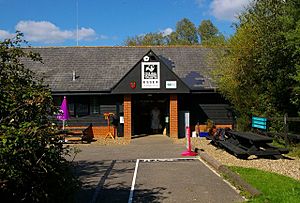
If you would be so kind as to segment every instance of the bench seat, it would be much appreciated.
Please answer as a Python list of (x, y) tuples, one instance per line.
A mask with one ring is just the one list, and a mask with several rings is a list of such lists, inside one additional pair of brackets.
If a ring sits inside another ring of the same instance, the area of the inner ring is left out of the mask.
[(225, 140), (226, 141), (217, 141), (219, 145), (220, 146), (221, 146), (227, 150), (231, 152), (236, 156), (238, 157), (245, 156), (243, 157), (249, 156), (246, 150), (243, 149), (235, 145), (230, 142)]
[(63, 142), (79, 142), (83, 143), (84, 141), (89, 143), (91, 142), (93, 138), (88, 132), (92, 128), (92, 124), (91, 124), (87, 127), (67, 127), (63, 130), (58, 133), (63, 136)]

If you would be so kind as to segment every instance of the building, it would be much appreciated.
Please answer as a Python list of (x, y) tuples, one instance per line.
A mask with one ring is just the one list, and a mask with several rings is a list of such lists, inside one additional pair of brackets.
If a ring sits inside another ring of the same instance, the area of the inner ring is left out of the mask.
[(190, 123), (192, 131), (197, 123), (201, 123), (201, 131), (205, 130), (205, 123), (209, 119), (213, 120), (216, 124), (225, 127), (231, 127), (232, 122), (228, 104), (216, 91), (216, 87), (209, 76), (212, 67), (208, 63), (212, 49), (200, 47), (180, 47), (59, 47), (29, 48), (33, 51), (40, 53), (43, 59), (43, 64), (26, 60), (25, 65), (44, 79), (51, 89), (56, 105), (60, 104), (63, 96), (67, 96), (71, 119), (67, 122), (69, 126), (87, 126), (91, 123), (94, 138), (105, 137), (108, 131), (107, 122), (102, 115), (107, 112), (113, 112), (118, 136), (123, 136), (128, 139), (137, 134), (148, 134), (154, 131), (153, 124), (153, 109), (159, 112), (158, 128), (156, 133), (165, 130), (171, 138), (177, 138), (184, 137), (184, 112), (190, 112)]

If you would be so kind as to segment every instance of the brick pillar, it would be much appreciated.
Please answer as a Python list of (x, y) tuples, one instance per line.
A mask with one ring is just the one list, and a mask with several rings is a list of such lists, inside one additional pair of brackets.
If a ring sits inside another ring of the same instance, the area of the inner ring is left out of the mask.
[(132, 131), (132, 110), (131, 99), (131, 95), (124, 95), (124, 138), (127, 139), (131, 139)]
[(178, 137), (178, 103), (177, 94), (171, 94), (170, 97), (170, 137), (173, 138), (177, 139)]

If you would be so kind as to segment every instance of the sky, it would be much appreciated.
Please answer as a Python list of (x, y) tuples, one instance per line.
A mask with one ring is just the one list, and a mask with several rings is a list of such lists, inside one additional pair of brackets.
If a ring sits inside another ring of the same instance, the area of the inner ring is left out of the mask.
[(0, 41), (12, 37), (17, 29), (21, 31), (31, 46), (78, 46), (98, 46), (122, 46), (127, 38), (132, 36), (141, 35), (151, 32), (161, 32), (166, 36), (176, 29), (176, 23), (183, 18), (187, 18), (193, 22), (197, 28), (201, 21), (210, 19), (213, 23), (224, 35), (228, 37), (234, 33), (234, 29), (232, 23), (236, 21), (236, 17), (251, 0), (0, 0)]

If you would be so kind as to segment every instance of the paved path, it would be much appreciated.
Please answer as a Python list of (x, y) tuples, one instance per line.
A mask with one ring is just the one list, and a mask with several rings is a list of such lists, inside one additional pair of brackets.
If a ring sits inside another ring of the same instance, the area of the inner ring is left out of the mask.
[[(173, 144), (170, 139), (161, 135), (154, 135), (145, 137), (133, 139), (130, 145), (101, 146), (96, 144), (86, 145), (79, 145), (82, 152), (78, 154), (75, 160), (77, 164), (76, 171), (83, 183), (82, 190), (77, 198), (77, 202), (128, 202), (133, 181), (134, 171), (137, 170), (133, 194), (132, 202), (231, 202), (240, 202), (244, 199), (232, 188), (198, 159), (193, 159), (183, 160), (180, 154), (184, 150), (184, 146), (179, 144)], [(139, 159), (139, 165), (135, 164), (137, 159)]]

